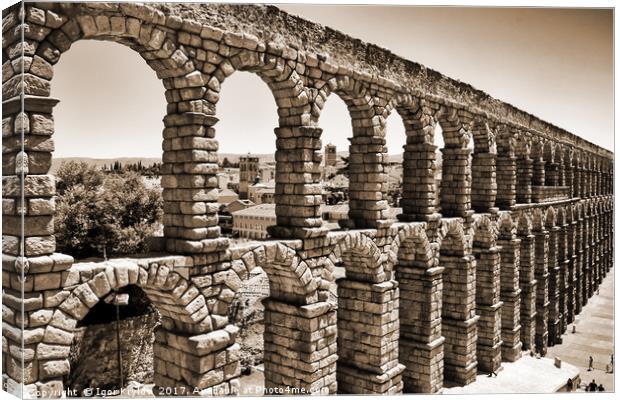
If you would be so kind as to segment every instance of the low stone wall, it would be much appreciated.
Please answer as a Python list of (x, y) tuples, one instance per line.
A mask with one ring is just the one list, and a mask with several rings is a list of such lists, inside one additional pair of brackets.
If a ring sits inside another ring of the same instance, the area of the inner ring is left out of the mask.
[[(115, 322), (111, 323), (85, 326), (76, 329), (75, 336), (70, 355), (71, 372), (65, 383), (66, 387), (76, 390), (79, 395), (87, 388), (112, 389), (118, 389), (120, 384), (117, 354), (116, 329)], [(155, 312), (120, 321), (121, 350), (124, 381), (125, 385), (130, 381), (135, 381), (145, 384), (153, 383), (153, 353), (154, 329), (159, 323), (159, 314)]]

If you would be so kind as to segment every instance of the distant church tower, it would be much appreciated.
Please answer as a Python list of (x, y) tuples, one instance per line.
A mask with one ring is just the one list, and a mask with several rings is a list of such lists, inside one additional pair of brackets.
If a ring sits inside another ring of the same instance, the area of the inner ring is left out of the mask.
[(337, 151), (336, 146), (330, 143), (325, 146), (325, 166), (335, 166), (337, 161)]
[(248, 199), (248, 186), (254, 184), (257, 176), (259, 172), (259, 157), (254, 157), (249, 154), (246, 156), (240, 156), (239, 167), (240, 168), (239, 175), (239, 199)]

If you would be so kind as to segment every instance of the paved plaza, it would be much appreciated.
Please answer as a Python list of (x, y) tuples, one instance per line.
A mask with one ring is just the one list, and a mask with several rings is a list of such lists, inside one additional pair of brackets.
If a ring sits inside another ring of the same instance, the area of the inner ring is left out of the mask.
[[(548, 348), (547, 358), (560, 357), (563, 361), (579, 367), (582, 383), (590, 382), (593, 378), (598, 383), (602, 383), (606, 390), (611, 392), (614, 388), (613, 374), (606, 372), (606, 366), (610, 360), (610, 356), (613, 351), (614, 340), (614, 269), (613, 267), (603, 281), (600, 287), (600, 292), (589, 299), (587, 304), (576, 318), (576, 333), (572, 334), (572, 324), (562, 338), (564, 343)], [(594, 359), (594, 371), (588, 371), (588, 358), (591, 354)]]

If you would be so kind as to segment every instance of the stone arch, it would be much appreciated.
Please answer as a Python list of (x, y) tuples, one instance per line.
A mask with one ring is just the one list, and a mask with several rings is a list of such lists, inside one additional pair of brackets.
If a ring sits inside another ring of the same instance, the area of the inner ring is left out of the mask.
[(347, 232), (335, 245), (329, 256), (330, 261), (335, 265), (340, 262), (344, 265), (348, 279), (365, 282), (379, 283), (384, 281), (389, 278), (387, 269), (384, 269), (384, 257), (372, 238), (361, 232)]
[(498, 234), (498, 226), (488, 215), (480, 215), (475, 218), (472, 227), (472, 247), (487, 248), (495, 247)]
[[(436, 256), (438, 257), (440, 253), (454, 255), (466, 255), (469, 248), (467, 239), (465, 235), (463, 224), (459, 219), (453, 218), (449, 219), (442, 219), (439, 229), (438, 229), (436, 242), (438, 245)], [(451, 239), (446, 243), (446, 238)]]
[(558, 213), (554, 207), (551, 206), (546, 209), (546, 212), (544, 216), (544, 227), (547, 228), (552, 228), (557, 225), (556, 224)]
[[(282, 57), (246, 48), (230, 46), (231, 50), (228, 57), (219, 56), (212, 61), (215, 71), (210, 74), (210, 79), (207, 85), (207, 96), (212, 113), (216, 116), (216, 109), (220, 91), (228, 77), (239, 71), (246, 71), (256, 75), (268, 86), (278, 108), (280, 127), (301, 125), (302, 120), (310, 113), (310, 100), (304, 82), (296, 70)], [(258, 40), (249, 36), (227, 33), (223, 42), (232, 42), (239, 46), (254, 48), (259, 45)]]
[[(202, 98), (207, 79), (198, 66), (198, 62), (183, 43), (189, 34), (181, 30), (178, 34), (165, 25), (170, 18), (151, 6), (140, 4), (106, 4), (94, 3), (54, 4), (29, 3), (25, 7), (29, 30), (27, 50), (24, 54), (24, 61), (28, 68), (24, 76), (25, 116), (32, 120), (31, 134), (53, 136), (53, 109), (59, 100), (49, 98), (54, 66), (74, 42), (81, 40), (102, 40), (120, 43), (137, 52), (155, 72), (162, 82), (168, 104), (167, 114), (164, 118), (162, 183), (165, 206), (164, 229), (167, 249), (172, 252), (207, 252), (203, 240), (219, 235), (215, 208), (205, 205), (213, 200), (213, 194), (205, 190), (205, 169), (209, 171), (209, 164), (203, 163), (210, 160), (217, 143), (208, 137), (208, 127), (212, 122), (206, 114), (206, 101)], [(51, 165), (51, 138), (47, 147), (39, 146), (26, 146), (30, 174), (47, 174)], [(16, 58), (22, 55), (14, 50), (21, 46), (8, 40), (3, 42), (4, 51)], [(17, 95), (14, 85), (9, 80), (3, 84), (3, 95), (7, 98)], [(193, 218), (192, 226), (199, 225), (198, 229), (185, 227), (181, 222), (186, 218)], [(179, 171), (189, 175), (181, 179), (173, 175)], [(203, 216), (197, 217), (195, 210), (202, 210)], [(15, 146), (15, 158), (19, 149)], [(10, 159), (14, 154), (6, 154)], [(10, 79), (21, 79), (17, 76)]]
[[(130, 285), (134, 285), (142, 289), (162, 317), (162, 326), (157, 330), (155, 347), (160, 346), (160, 342), (168, 335), (179, 337), (176, 332), (181, 332), (185, 342), (184, 346), (199, 346), (199, 341), (191, 342), (192, 335), (211, 335), (216, 323), (210, 312), (205, 296), (196, 285), (174, 269), (174, 260), (164, 260), (149, 261), (117, 260), (104, 263), (104, 267), (94, 271), (93, 277), (85, 281), (86, 275), (80, 277), (81, 273), (76, 269), (67, 271), (76, 282), (82, 281), (64, 292), (66, 297), (50, 312), (48, 317), (40, 321), (44, 327), (41, 342), (36, 345), (39, 365), (44, 373), (39, 376), (43, 387), (53, 393), (57, 390), (62, 390), (62, 382), (55, 381), (70, 372), (68, 356), (77, 323), (87, 315), (90, 309), (112, 292)], [(184, 374), (178, 376), (177, 382), (168, 383), (164, 377), (157, 377), (160, 371), (157, 360), (154, 364), (156, 386), (175, 387), (180, 385), (191, 386), (201, 386)], [(234, 340), (237, 331), (232, 327), (227, 326), (219, 338), (225, 345)], [(164, 359), (168, 362), (165, 355), (156, 350), (156, 354)], [(40, 316), (45, 316), (48, 310), (41, 310)]]
[(517, 230), (516, 225), (510, 213), (508, 212), (504, 212), (500, 214), (497, 225), (498, 238), (505, 239), (512, 239), (516, 234)]
[[(385, 134), (385, 121), (382, 117), (384, 105), (387, 101), (371, 91), (369, 83), (349, 76), (340, 74), (321, 81), (314, 81), (312, 88), (318, 90), (314, 104), (321, 110), (328, 97), (335, 94), (344, 101), (348, 108), (352, 124), (352, 135), (350, 139), (349, 152), (349, 220), (340, 222), (343, 227), (352, 228), (379, 228), (389, 225), (388, 216), (387, 185), (381, 185), (385, 181), (384, 166), (384, 159), (387, 152)], [(320, 110), (312, 123), (319, 124)]]
[(385, 108), (384, 115), (388, 115), (395, 110), (401, 117), (405, 126), (406, 140), (403, 156), (403, 175), (402, 196), (400, 204), (404, 212), (397, 217), (403, 222), (420, 221), (425, 221), (437, 211), (435, 196), (439, 190), (436, 183), (435, 174), (438, 165), (436, 161), (437, 157), (437, 147), (434, 140), (435, 138), (437, 122), (434, 116), (435, 110), (427, 100), (408, 94), (399, 94), (391, 98)]
[[(235, 273), (238, 277), (223, 277), (222, 281), (224, 285), (231, 281), (244, 281), (255, 267), (261, 267), (269, 279), (270, 291), (270, 297), (278, 301), (299, 305), (313, 304), (319, 300), (318, 289), (322, 278), (314, 276), (312, 270), (306, 261), (302, 260), (294, 249), (281, 242), (268, 242), (239, 250), (235, 249), (228, 274)], [(230, 289), (236, 292), (239, 288), (239, 284)]]
[(410, 262), (420, 266), (427, 267), (432, 266), (433, 256), (434, 252), (433, 247), (427, 236), (425, 223), (419, 223), (415, 224), (408, 224), (404, 225), (399, 229), (398, 234), (394, 239), (387, 252), (386, 271), (394, 271), (402, 261), (406, 260), (408, 265)]

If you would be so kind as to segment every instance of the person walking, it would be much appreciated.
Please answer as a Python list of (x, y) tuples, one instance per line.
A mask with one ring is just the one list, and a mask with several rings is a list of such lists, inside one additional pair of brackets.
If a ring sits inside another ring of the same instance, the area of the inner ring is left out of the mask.
[(595, 379), (592, 379), (591, 383), (588, 386), (588, 391), (593, 392), (597, 390), (598, 386), (595, 381)]
[(567, 383), (567, 392), (572, 392), (573, 390), (573, 380), (570, 378), (568, 378)]
[(589, 358), (588, 369), (588, 371), (592, 371), (593, 367), (593, 358), (590, 354)]
[(497, 373), (495, 371), (494, 364), (492, 360), (491, 359), (490, 367), (490, 371), (488, 375), (488, 377), (492, 377), (494, 374), (496, 378), (497, 377)]

